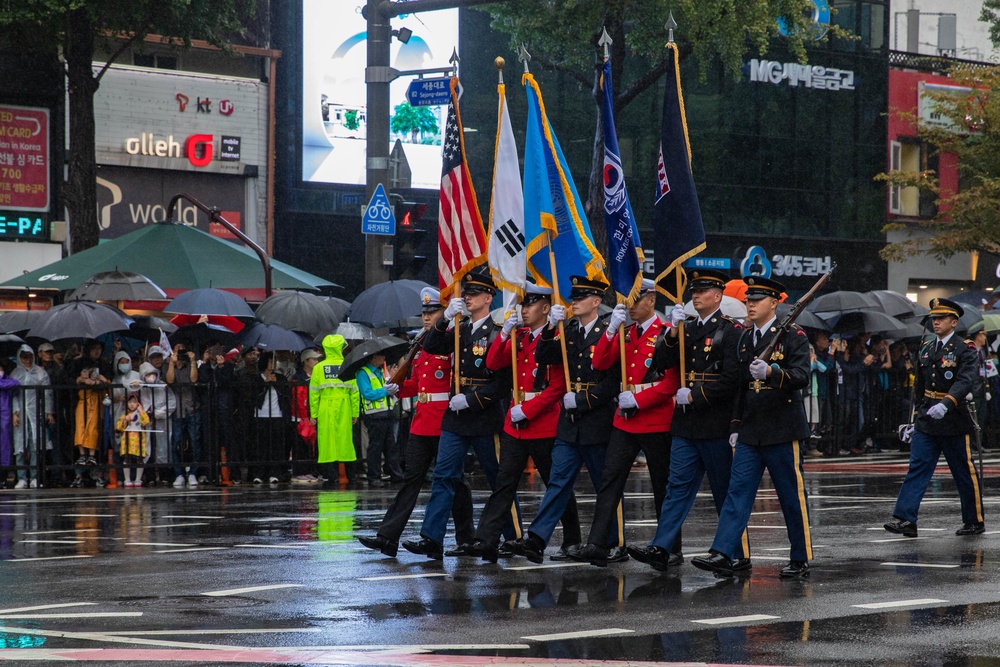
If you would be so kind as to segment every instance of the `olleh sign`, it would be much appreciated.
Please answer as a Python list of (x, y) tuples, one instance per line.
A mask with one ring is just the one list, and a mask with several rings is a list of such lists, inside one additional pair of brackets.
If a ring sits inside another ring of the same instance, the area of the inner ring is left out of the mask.
[[(125, 151), (130, 155), (139, 155), (161, 157), (181, 157), (181, 144), (175, 140), (173, 135), (169, 135), (165, 138), (157, 139), (154, 133), (141, 133), (140, 137), (127, 138), (125, 144)], [(209, 164), (213, 157), (213, 146), (214, 136), (210, 134), (195, 134), (187, 137), (184, 141), (185, 156), (194, 167), (203, 167)]]

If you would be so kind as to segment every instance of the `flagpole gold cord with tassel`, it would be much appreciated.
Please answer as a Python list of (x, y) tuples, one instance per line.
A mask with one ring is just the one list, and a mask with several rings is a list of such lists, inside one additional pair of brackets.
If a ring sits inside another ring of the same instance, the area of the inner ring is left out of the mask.
[[(564, 321), (558, 323), (560, 346), (562, 357), (564, 375), (566, 386), (568, 392), (571, 385)], [(553, 302), (561, 305), (563, 301), (560, 295), (558, 281), (557, 269), (555, 256), (553, 252), (550, 239), (548, 247), (553, 294)]]

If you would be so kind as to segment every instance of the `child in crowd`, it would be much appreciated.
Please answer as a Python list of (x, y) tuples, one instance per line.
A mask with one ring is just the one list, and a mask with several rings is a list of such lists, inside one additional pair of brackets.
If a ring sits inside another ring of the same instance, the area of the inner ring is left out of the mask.
[[(128, 397), (125, 413), (118, 419), (116, 427), (121, 436), (120, 445), (120, 453), (123, 465), (125, 488), (134, 488), (141, 485), (144, 461), (147, 455), (147, 437), (146, 430), (150, 422), (150, 418), (141, 405), (137, 393), (131, 392)], [(135, 483), (132, 474), (135, 467)]]

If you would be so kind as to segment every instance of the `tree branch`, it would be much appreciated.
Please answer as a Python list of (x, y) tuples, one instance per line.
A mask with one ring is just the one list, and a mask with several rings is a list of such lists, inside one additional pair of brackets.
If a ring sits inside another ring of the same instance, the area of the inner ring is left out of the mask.
[(99, 84), (103, 76), (114, 62), (128, 49), (135, 43), (142, 41), (144, 37), (134, 33), (129, 40), (124, 41), (122, 45), (112, 53), (104, 65), (94, 78), (95, 82)]
[(661, 76), (667, 71), (669, 61), (663, 60), (619, 94), (615, 101), (616, 112), (622, 110), (640, 94), (656, 83)]
[(572, 68), (549, 61), (543, 57), (532, 54), (532, 59), (544, 68), (551, 69), (569, 76), (583, 85), (589, 87), (592, 85), (592, 81), (587, 78), (587, 76)]

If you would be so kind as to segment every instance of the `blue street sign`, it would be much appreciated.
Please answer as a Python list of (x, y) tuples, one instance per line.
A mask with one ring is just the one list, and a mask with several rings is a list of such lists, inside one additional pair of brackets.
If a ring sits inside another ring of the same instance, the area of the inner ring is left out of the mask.
[(409, 84), (407, 91), (407, 98), (411, 106), (424, 106), (447, 105), (450, 100), (450, 78), (438, 78), (436, 79), (416, 79)]
[(362, 234), (394, 235), (396, 222), (392, 209), (384, 188), (382, 184), (378, 184), (376, 189), (364, 213), (362, 221)]

